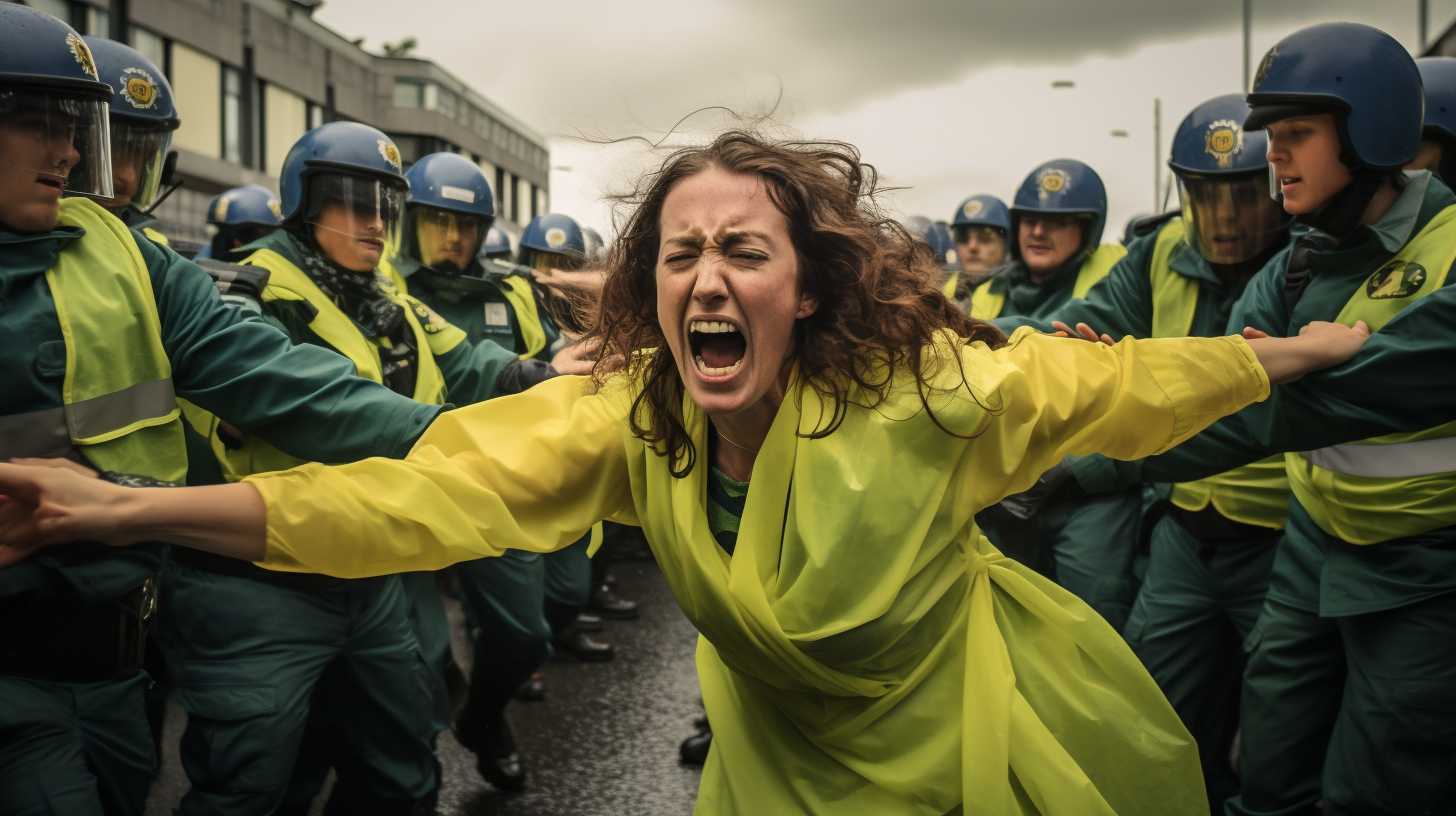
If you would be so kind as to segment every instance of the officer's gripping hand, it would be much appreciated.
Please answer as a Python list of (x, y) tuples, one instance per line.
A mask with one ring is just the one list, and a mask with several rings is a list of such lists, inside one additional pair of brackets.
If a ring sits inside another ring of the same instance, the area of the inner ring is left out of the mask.
[(0, 568), (21, 561), (50, 544), (78, 540), (105, 541), (112, 544), (131, 543), (113, 539), (121, 505), (129, 489), (101, 480), (95, 471), (70, 461), (58, 459), (15, 459), (0, 465)]
[(549, 365), (559, 373), (565, 375), (588, 375), (592, 373), (598, 354), (601, 341), (594, 339), (587, 340), (568, 344), (558, 351), (553, 357)]

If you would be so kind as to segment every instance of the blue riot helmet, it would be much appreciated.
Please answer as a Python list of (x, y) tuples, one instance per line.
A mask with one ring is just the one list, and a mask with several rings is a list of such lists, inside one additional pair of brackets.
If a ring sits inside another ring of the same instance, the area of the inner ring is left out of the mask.
[(1456, 57), (1425, 57), (1415, 60), (1423, 82), (1425, 107), (1421, 146), (1415, 158), (1406, 169), (1429, 169), (1438, 174), (1448, 185), (1456, 182)]
[(600, 265), (605, 263), (607, 252), (606, 244), (600, 234), (594, 229), (590, 227), (582, 227), (586, 250), (585, 254), (587, 262), (592, 265)]
[(111, 86), (110, 123), (114, 196), (107, 206), (119, 210), (129, 205), (144, 211), (152, 205), (163, 185), (170, 181), (166, 168), (173, 132), (181, 125), (172, 90), (162, 71), (141, 53), (122, 43), (100, 37), (88, 36), (83, 39), (91, 49), (100, 77)]
[(960, 227), (990, 227), (998, 229), (1006, 236), (1010, 232), (1010, 214), (1004, 202), (996, 196), (981, 194), (968, 197), (958, 205), (951, 224), (958, 237)]
[[(292, 147), (283, 162), (281, 173), (281, 204), (284, 227), (312, 238), (307, 226), (326, 229), (367, 240), (382, 239), (388, 248), (397, 247), (407, 186), (401, 167), (400, 155), (396, 145), (381, 131), (363, 124), (343, 121), (325, 124), (304, 134)], [(319, 223), (322, 212), (332, 206), (329, 227)]]
[(928, 248), (933, 259), (938, 267), (944, 269), (952, 266), (956, 263), (955, 248), (948, 224), (934, 221), (923, 215), (914, 215), (905, 219), (902, 224), (911, 237)]
[(1265, 55), (1259, 66), (1247, 101), (1253, 110), (1243, 124), (1246, 131), (1259, 130), (1280, 119), (1314, 113), (1335, 113), (1348, 167), (1388, 171), (1402, 167), (1414, 157), (1421, 138), (1424, 101), (1421, 76), (1413, 58), (1397, 40), (1376, 28), (1356, 23), (1325, 23), (1304, 28), (1284, 38)]
[(281, 205), (278, 198), (268, 189), (259, 185), (248, 185), (231, 189), (213, 198), (208, 207), (207, 223), (213, 232), (209, 257), (226, 261), (236, 250), (265, 236), (281, 225)]
[(415, 162), (406, 175), (409, 186), (406, 217), (399, 253), (443, 273), (461, 273), (471, 266), (495, 218), (493, 195), (485, 174), (475, 163), (455, 153), (441, 152), (428, 155)]
[(586, 244), (582, 229), (574, 219), (566, 215), (553, 213), (535, 217), (528, 225), (519, 242), (518, 262), (522, 265), (535, 268), (554, 267), (565, 269), (580, 268), (586, 261)]
[(0, 2), (0, 127), (17, 128), (39, 137), (28, 141), (36, 148), (0, 156), (0, 165), (16, 172), (34, 172), (38, 181), (66, 192), (110, 199), (113, 191), (108, 109), (112, 90), (99, 76), (94, 56), (83, 38), (64, 22), (27, 6)]
[(1010, 234), (1010, 214), (1003, 200), (991, 195), (981, 194), (967, 197), (957, 207), (951, 222), (952, 236), (958, 261), (963, 271), (976, 282), (988, 275), (1005, 260)]
[(1013, 258), (1022, 258), (1016, 228), (1023, 216), (1073, 216), (1085, 222), (1082, 245), (1075, 257), (1091, 252), (1100, 244), (1104, 230), (1108, 205), (1105, 186), (1097, 173), (1085, 163), (1071, 159), (1055, 159), (1042, 164), (1028, 174), (1018, 189), (1010, 209), (1012, 233), (1009, 247)]
[(488, 231), (479, 253), (480, 257), (497, 260), (509, 260), (514, 254), (509, 234), (498, 227), (492, 226)]
[(1265, 131), (1245, 131), (1242, 124), (1251, 111), (1242, 94), (1226, 94), (1209, 100), (1192, 109), (1176, 129), (1168, 164), (1178, 180), (1182, 216), (1187, 227), (1189, 243), (1211, 264), (1237, 264), (1261, 255), (1285, 238), (1286, 216), (1271, 197), (1266, 153), (1268, 141)]

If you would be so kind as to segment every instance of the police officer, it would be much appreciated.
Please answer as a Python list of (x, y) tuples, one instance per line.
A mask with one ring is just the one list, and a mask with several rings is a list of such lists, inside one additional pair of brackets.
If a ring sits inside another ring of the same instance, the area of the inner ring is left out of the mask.
[(956, 254), (959, 264), (959, 273), (952, 276), (953, 285), (946, 295), (968, 305), (969, 292), (989, 277), (1007, 259), (1010, 228), (1010, 214), (1003, 200), (991, 195), (980, 194), (968, 197), (957, 206), (951, 225)]
[(113, 90), (110, 111), (113, 195), (102, 204), (131, 228), (141, 230), (150, 240), (167, 245), (168, 239), (157, 227), (157, 220), (149, 213), (165, 181), (164, 176), (173, 132), (181, 125), (171, 88), (164, 74), (148, 59), (131, 47), (109, 39), (89, 36), (84, 38), (94, 57), (99, 75)]
[(1406, 170), (1429, 170), (1448, 183), (1456, 176), (1456, 126), (1456, 57), (1424, 57), (1415, 61), (1421, 74), (1424, 93), (1424, 121), (1421, 142), (1414, 159), (1406, 166)]
[(959, 272), (956, 251), (949, 227), (945, 222), (935, 221), (923, 215), (911, 215), (901, 224), (910, 235), (927, 248), (935, 266), (941, 274), (941, 287), (947, 297), (953, 297)]
[[(409, 191), (404, 226), (394, 267), (409, 278), (415, 295), (475, 341), (497, 342), (549, 377), (559, 368), (570, 373), (588, 373), (591, 364), (578, 358), (580, 347), (565, 348), (552, 357), (547, 349), (555, 332), (527, 269), (492, 263), (488, 273), (477, 258), (495, 215), (492, 193), (484, 173), (474, 164), (453, 153), (436, 153), (421, 158), (408, 171)], [(586, 541), (566, 552), (547, 556), (518, 550), (499, 557), (463, 563), (457, 567), (464, 602), (475, 631), (475, 663), (466, 705), (455, 733), (476, 755), (480, 775), (501, 789), (520, 790), (527, 774), (504, 711), (513, 693), (550, 655), (554, 621), (565, 630), (585, 600), (586, 586), (575, 587), (576, 602), (567, 604), (552, 600), (561, 590), (560, 572), (590, 574), (589, 567), (579, 569)], [(611, 655), (611, 646), (576, 632), (568, 645), (587, 659)]]
[[(244, 565), (242, 569), (206, 556), (179, 559), (176, 619), (216, 621), (213, 629), (167, 637), (169, 657), (192, 705), (182, 756), (195, 785), (182, 805), (215, 812), (269, 810), (281, 800), (293, 774), (292, 762), (274, 762), (273, 754), (296, 755), (313, 696), (327, 701), (323, 728), (343, 735), (333, 760), (343, 780), (330, 804), (341, 812), (375, 811), (378, 796), (400, 804), (424, 769), (434, 770), (433, 737), (448, 724), (449, 633), (433, 573), (416, 573), (363, 582), (272, 573)], [(322, 346), (345, 359), (361, 374), (419, 402), (465, 404), (534, 382), (513, 354), (490, 342), (475, 344), (420, 302), (398, 292), (379, 268), (386, 247), (398, 245), (406, 188), (395, 145), (383, 133), (362, 124), (336, 121), (307, 132), (289, 151), (280, 173), (283, 227), (254, 243), (243, 264), (267, 269), (271, 275), (263, 295), (263, 314), (299, 343)], [(219, 426), (212, 441), (230, 478), (293, 466), (300, 461), (253, 435), (236, 436)], [(266, 677), (276, 690), (273, 705), (260, 708), (250, 696), (219, 692), (202, 682), (208, 668), (225, 661), (250, 681)], [(378, 711), (368, 718), (356, 711), (359, 697), (369, 697)], [(211, 783), (199, 795), (198, 774)]]
[[(1108, 203), (1103, 182), (1092, 168), (1076, 160), (1058, 159), (1039, 165), (1022, 181), (1011, 208), (1012, 260), (1000, 271), (971, 291), (971, 316), (997, 322), (1004, 330), (1045, 319), (1070, 301), (1082, 298), (1127, 251), (1120, 245), (1101, 245)], [(1143, 499), (1136, 488), (1108, 496), (1087, 497), (1070, 477), (1070, 462), (1048, 472), (1033, 489), (982, 512), (977, 519), (988, 538), (1004, 551), (1042, 571), (1088, 603), (1119, 630), (1124, 625), (1137, 590), (1133, 569)]]
[(1101, 178), (1090, 166), (1072, 159), (1056, 159), (1036, 167), (1019, 186), (1009, 215), (1012, 234), (1011, 263), (1005, 271), (976, 287), (972, 293), (971, 314), (978, 319), (1045, 317), (1071, 298), (1082, 298), (1126, 252), (1120, 245), (1101, 245), (1107, 213), (1107, 195)]
[[(1124, 634), (1198, 742), (1213, 812), (1238, 789), (1229, 761), (1246, 643), (1262, 606), (1277, 541), (1285, 521), (1290, 493), (1282, 455), (1197, 481), (1166, 486), (1143, 525), (1151, 527), (1151, 557)], [(1069, 301), (1039, 328), (1071, 330), (1083, 322), (1112, 338), (1224, 335), (1232, 308), (1250, 279), (1288, 240), (1287, 218), (1269, 193), (1266, 134), (1241, 128), (1250, 110), (1241, 93), (1212, 98), (1188, 113), (1175, 132), (1169, 165), (1178, 180), (1182, 210), (1162, 217), (1149, 234), (1133, 240), (1126, 256), (1081, 300)], [(1072, 463), (1072, 476), (1097, 465), (1090, 458)]]
[(480, 250), (479, 257), (488, 260), (509, 261), (514, 255), (514, 251), (509, 234), (497, 226), (491, 226), (487, 233)]
[[(91, 50), (70, 26), (26, 6), (0, 3), (0, 307), (0, 333), (10, 351), (0, 363), (0, 457), (63, 457), (102, 471), (133, 474), (161, 482), (179, 482), (187, 466), (175, 397), (184, 396), (294, 455), (334, 460), (406, 452), (439, 408), (412, 402), (354, 375), (337, 355), (292, 343), (282, 333), (222, 303), (210, 279), (181, 257), (135, 234), (89, 198), (113, 199), (108, 110), (113, 90), (100, 80)], [(114, 550), (75, 544), (0, 571), (0, 613), (12, 622), (0, 649), (0, 813), (142, 813), (155, 762), (141, 699), (148, 677), (140, 670), (161, 550), (144, 545)], [(265, 677), (243, 686), (233, 666), (212, 666), (214, 699), (230, 695), (247, 715), (284, 704)], [(408, 794), (426, 798), (435, 787), (434, 765), (423, 765)], [(268, 744), (258, 752), (268, 761), (292, 762), (284, 745)], [(375, 705), (365, 699), (358, 716), (373, 717)], [(215, 623), (198, 619), (189, 625), (204, 629)], [(193, 775), (195, 788), (211, 780)]]
[(262, 185), (248, 185), (228, 190), (213, 198), (208, 206), (207, 223), (212, 233), (211, 240), (200, 256), (225, 261), (239, 261), (248, 254), (242, 248), (266, 236), (281, 225), (281, 205), (276, 195)]
[[(1430, 411), (1420, 389), (1432, 377), (1430, 366), (1403, 364), (1399, 354), (1353, 361), (1320, 378), (1315, 385), (1344, 399), (1294, 399), (1281, 391), (1168, 453), (1133, 467), (1143, 479), (1184, 480), (1286, 451), (1286, 472), (1294, 496), (1254, 633), (1241, 698), (1240, 794), (1228, 802), (1227, 814), (1313, 813), (1322, 798), (1328, 814), (1442, 813), (1451, 801), (1451, 757), (1456, 756), (1456, 704), (1448, 674), (1456, 661), (1456, 462), (1450, 458), (1449, 411)], [(1402, 173), (1422, 139), (1422, 84), (1417, 66), (1398, 41), (1366, 25), (1335, 23), (1308, 27), (1281, 40), (1261, 61), (1248, 101), (1253, 109), (1244, 128), (1268, 130), (1270, 167), (1285, 211), (1294, 216), (1293, 240), (1250, 281), (1228, 324), (1288, 336), (1313, 320), (1362, 321), (1396, 348), (1444, 347), (1445, 329), (1427, 339), (1410, 333), (1423, 303), (1447, 295), (1456, 243), (1456, 195), (1429, 172)], [(1349, 430), (1373, 426), (1368, 406), (1384, 404), (1425, 420), (1392, 425), (1382, 413), (1381, 435), (1363, 440)]]

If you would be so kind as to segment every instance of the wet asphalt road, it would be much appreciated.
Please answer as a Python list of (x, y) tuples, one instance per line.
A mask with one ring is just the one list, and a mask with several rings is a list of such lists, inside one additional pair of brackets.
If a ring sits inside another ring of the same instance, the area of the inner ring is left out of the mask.
[[(692, 732), (691, 720), (701, 715), (693, 659), (696, 633), (677, 608), (655, 564), (642, 560), (613, 561), (618, 593), (640, 602), (641, 620), (608, 623), (600, 635), (616, 646), (616, 660), (598, 664), (581, 663), (567, 657), (553, 657), (545, 667), (548, 700), (540, 703), (512, 702), (509, 712), (519, 746), (528, 764), (529, 784), (526, 792), (503, 796), (476, 775), (473, 757), (447, 733), (441, 736), (437, 749), (444, 775), (438, 812), (444, 816), (620, 816), (624, 814), (674, 815), (691, 813), (700, 773), (677, 762), (678, 743)], [(169, 706), (162, 774), (148, 803), (147, 816), (170, 814), (188, 786), (176, 750), (186, 715), (174, 704)], [(471, 651), (459, 634), (459, 606), (447, 601), (456, 628), (455, 655), (468, 668)]]

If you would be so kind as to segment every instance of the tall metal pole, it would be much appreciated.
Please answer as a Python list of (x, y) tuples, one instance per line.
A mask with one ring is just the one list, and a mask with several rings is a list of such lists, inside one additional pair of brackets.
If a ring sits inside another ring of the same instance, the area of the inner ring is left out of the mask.
[(1251, 68), (1252, 0), (1243, 0), (1242, 5), (1243, 10), (1242, 25), (1243, 59), (1243, 88), (1247, 93), (1251, 87), (1251, 79), (1250, 74)]
[(1418, 0), (1418, 52), (1424, 55), (1428, 42), (1429, 0)]
[(1160, 212), (1162, 203), (1160, 199), (1162, 167), (1161, 154), (1161, 100), (1158, 96), (1153, 99), (1153, 159), (1154, 163), (1153, 188), (1153, 213)]

